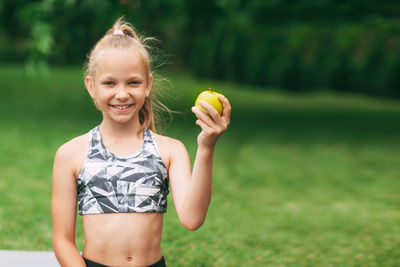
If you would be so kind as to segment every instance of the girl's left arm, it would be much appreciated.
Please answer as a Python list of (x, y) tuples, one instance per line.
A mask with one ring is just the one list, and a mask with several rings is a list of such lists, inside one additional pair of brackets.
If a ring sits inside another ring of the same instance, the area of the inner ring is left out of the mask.
[(212, 190), (212, 175), (213, 157), (215, 145), (220, 136), (227, 128), (230, 123), (231, 107), (227, 98), (222, 95), (218, 97), (223, 105), (223, 114), (219, 115), (217, 111), (210, 105), (203, 101), (200, 103), (209, 114), (207, 115), (194, 106), (192, 110), (199, 119), (195, 123), (200, 126), (202, 130), (197, 139), (198, 147), (193, 167), (193, 174), (191, 171), (190, 160), (186, 149), (182, 143), (175, 143), (170, 159), (169, 173), (173, 200), (181, 223), (184, 227), (190, 230), (196, 230), (203, 224), (210, 203)]

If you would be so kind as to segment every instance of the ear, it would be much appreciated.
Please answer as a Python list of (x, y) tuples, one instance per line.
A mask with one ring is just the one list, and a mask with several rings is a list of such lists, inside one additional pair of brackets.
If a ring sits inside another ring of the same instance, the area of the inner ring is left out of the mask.
[(92, 77), (90, 76), (86, 76), (85, 81), (86, 88), (88, 92), (92, 99), (94, 99), (94, 81)]
[(152, 74), (150, 74), (147, 80), (146, 95), (146, 97), (149, 97), (152, 87), (153, 78)]

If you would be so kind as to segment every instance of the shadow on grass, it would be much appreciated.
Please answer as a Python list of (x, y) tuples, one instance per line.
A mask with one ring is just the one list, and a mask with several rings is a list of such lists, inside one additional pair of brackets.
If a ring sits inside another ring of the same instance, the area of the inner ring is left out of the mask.
[[(342, 143), (355, 145), (360, 144), (400, 146), (400, 113), (386, 111), (356, 110), (343, 110), (333, 107), (329, 107), (317, 109), (306, 108), (298, 109), (283, 107), (276, 107), (253, 109), (245, 109), (235, 108), (232, 113), (231, 122), (228, 131), (224, 134), (224, 138), (230, 143), (239, 146), (242, 144), (255, 141), (260, 142), (275, 142), (306, 145), (326, 143), (333, 144), (342, 144)], [(175, 115), (173, 126), (169, 128), (176, 129), (182, 128), (182, 131), (197, 131), (198, 129), (193, 125), (195, 120), (191, 114)]]
[[(361, 110), (342, 110), (334, 107), (318, 108), (290, 108), (286, 106), (266, 107), (256, 107), (252, 109), (240, 108), (236, 106), (233, 110), (229, 131), (224, 134), (231, 142), (238, 144), (256, 139), (261, 141), (267, 138), (278, 142), (311, 144), (324, 142), (341, 143), (354, 143), (391, 144), (400, 145), (400, 112)], [(54, 99), (35, 104), (25, 104), (18, 102), (3, 102), (0, 108), (1, 116), (3, 123), (10, 122), (23, 125), (34, 124), (57, 128), (60, 124), (82, 126), (87, 125), (87, 129), (101, 122), (101, 116), (87, 97), (83, 97), (78, 101), (74, 99)], [(194, 123), (195, 119), (192, 113), (187, 112), (173, 115), (173, 121), (166, 129), (166, 133), (175, 133), (191, 131), (197, 132), (198, 128)]]
[[(329, 97), (321, 98), (322, 102), (318, 99), (305, 96), (287, 96), (267, 93), (253, 92), (249, 89), (241, 90), (232, 86), (229, 92), (233, 108), (230, 130), (224, 134), (232, 142), (239, 144), (255, 138), (259, 141), (270, 139), (279, 142), (310, 144), (324, 142), (393, 144), (400, 145), (400, 109), (389, 109), (365, 107), (361, 105), (354, 107), (352, 103), (364, 103), (372, 99), (356, 98), (341, 105), (342, 99), (336, 95), (334, 104), (323, 105)], [(21, 68), (1, 68), (4, 72), (1, 77), (10, 89), (2, 89), (2, 97), (0, 101), (0, 118), (2, 123), (6, 125), (24, 125), (35, 124), (51, 128), (58, 128), (61, 124), (69, 127), (83, 127), (87, 129), (101, 122), (101, 115), (95, 108), (84, 87), (79, 69), (74, 68), (54, 70), (51, 76), (45, 79), (28, 79), (29, 88), (26, 84), (26, 79)], [(184, 98), (190, 93), (176, 92), (183, 95), (182, 99), (173, 99), (166, 103), (174, 110), (184, 111), (175, 115), (171, 125), (167, 127), (165, 133), (198, 132), (198, 128), (194, 123), (195, 119), (190, 110), (190, 99)], [(187, 76), (180, 76), (176, 79), (177, 88), (194, 88), (199, 87), (199, 83), (187, 78)]]
[(381, 143), (394, 142), (399, 143), (400, 139), (400, 114), (396, 113), (360, 110), (339, 110), (334, 108), (308, 109), (289, 109), (284, 107), (278, 108), (266, 108), (258, 110), (236, 110), (232, 116), (232, 123), (231, 127), (232, 133), (237, 138), (251, 138), (255, 135), (258, 136), (263, 135), (287, 142), (315, 143), (322, 142), (339, 142), (360, 143), (364, 142), (375, 143)]

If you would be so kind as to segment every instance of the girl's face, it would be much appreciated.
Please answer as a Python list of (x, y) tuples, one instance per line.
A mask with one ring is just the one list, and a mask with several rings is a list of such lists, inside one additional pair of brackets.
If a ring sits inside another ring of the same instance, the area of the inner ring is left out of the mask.
[(103, 119), (121, 123), (136, 121), (139, 123), (139, 111), (143, 105), (146, 97), (150, 94), (152, 82), (152, 76), (148, 73), (148, 69), (144, 63), (141, 55), (132, 49), (124, 49), (108, 48), (100, 51), (95, 62), (95, 72), (94, 76), (87, 76), (85, 80), (86, 86), (91, 97), (92, 97), (103, 114)]

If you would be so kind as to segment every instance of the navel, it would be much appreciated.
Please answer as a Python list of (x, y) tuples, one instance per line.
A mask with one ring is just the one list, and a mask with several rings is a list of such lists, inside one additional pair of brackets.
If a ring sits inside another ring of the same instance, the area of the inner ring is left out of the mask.
[(127, 259), (128, 262), (132, 262), (133, 258), (134, 257), (128, 256)]

